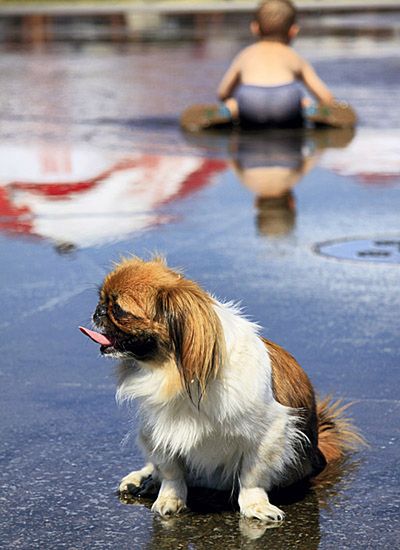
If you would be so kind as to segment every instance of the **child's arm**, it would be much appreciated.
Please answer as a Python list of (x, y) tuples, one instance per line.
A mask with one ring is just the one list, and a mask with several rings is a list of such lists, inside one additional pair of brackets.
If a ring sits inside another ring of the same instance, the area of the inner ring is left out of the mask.
[(305, 60), (301, 60), (300, 78), (311, 93), (322, 103), (328, 104), (334, 101), (334, 96), (324, 83), (318, 76), (312, 66), (307, 62)]
[(239, 81), (240, 76), (239, 57), (236, 57), (229, 68), (226, 72), (221, 81), (217, 91), (218, 98), (222, 101), (227, 99), (232, 96), (232, 93)]

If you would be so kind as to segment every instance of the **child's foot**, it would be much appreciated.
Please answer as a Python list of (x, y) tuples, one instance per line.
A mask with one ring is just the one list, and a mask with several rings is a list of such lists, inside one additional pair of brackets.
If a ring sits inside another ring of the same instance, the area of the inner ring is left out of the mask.
[(229, 124), (232, 122), (232, 117), (230, 111), (225, 105), (211, 104), (199, 104), (188, 107), (182, 114), (180, 119), (180, 123), (183, 129), (190, 131), (196, 131), (212, 127)]
[(328, 104), (313, 105), (306, 108), (305, 113), (307, 119), (317, 125), (323, 125), (340, 128), (351, 128), (355, 126), (357, 119), (356, 114), (349, 104), (343, 101), (335, 101), (334, 103)]

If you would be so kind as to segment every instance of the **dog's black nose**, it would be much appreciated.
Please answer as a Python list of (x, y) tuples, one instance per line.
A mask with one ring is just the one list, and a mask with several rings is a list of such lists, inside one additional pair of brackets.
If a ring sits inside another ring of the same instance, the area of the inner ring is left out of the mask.
[(96, 309), (93, 315), (93, 320), (96, 324), (97, 323), (101, 322), (104, 317), (105, 317), (107, 313), (107, 309), (105, 305), (103, 305), (99, 304), (96, 308)]

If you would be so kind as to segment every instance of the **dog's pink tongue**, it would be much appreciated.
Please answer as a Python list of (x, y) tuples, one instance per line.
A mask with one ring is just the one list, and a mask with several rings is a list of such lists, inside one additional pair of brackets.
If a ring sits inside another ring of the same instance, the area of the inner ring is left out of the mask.
[(111, 346), (112, 342), (104, 335), (100, 333), (93, 331), (81, 326), (79, 326), (80, 331), (91, 339), (95, 342), (101, 345), (107, 346)]

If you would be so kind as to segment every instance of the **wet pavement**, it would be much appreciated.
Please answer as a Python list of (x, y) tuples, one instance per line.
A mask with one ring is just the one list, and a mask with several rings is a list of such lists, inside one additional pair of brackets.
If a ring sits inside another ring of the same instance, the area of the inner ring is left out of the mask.
[[(399, 295), (400, 265), (364, 257), (339, 259), (318, 254), (319, 246), (348, 240), (398, 243), (400, 239), (400, 113), (397, 103), (400, 80), (398, 55), (400, 40), (395, 34), (386, 39), (317, 37), (298, 40), (298, 49), (310, 59), (338, 96), (349, 100), (357, 109), (361, 120), (355, 133), (323, 130), (294, 133), (246, 134), (219, 132), (185, 136), (178, 128), (177, 118), (184, 105), (213, 98), (213, 90), (240, 41), (210, 39), (202, 43), (58, 46), (35, 50), (4, 46), (0, 60), (0, 242), (2, 303), (1, 314), (1, 438), (0, 547), (5, 548), (237, 549), (242, 548), (397, 548), (400, 544), (399, 513)], [(287, 519), (282, 527), (272, 529), (242, 520), (226, 499), (212, 494), (192, 493), (190, 514), (164, 522), (152, 514), (147, 500), (124, 503), (114, 493), (120, 478), (142, 463), (132, 437), (127, 437), (132, 411), (116, 408), (113, 364), (99, 357), (90, 342), (81, 336), (76, 326), (89, 323), (99, 284), (113, 261), (130, 252), (147, 257), (154, 251), (163, 252), (172, 266), (178, 266), (218, 297), (241, 301), (248, 315), (264, 326), (264, 334), (287, 348), (305, 368), (321, 395), (330, 394), (355, 403), (351, 410), (355, 422), (370, 444), (355, 455), (331, 486), (282, 501)]]

